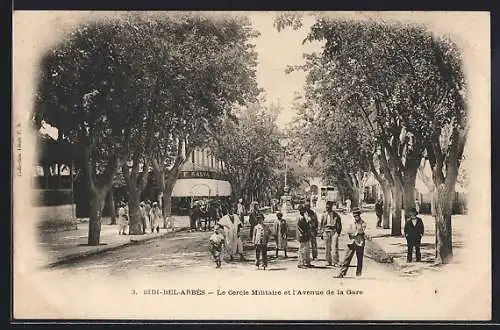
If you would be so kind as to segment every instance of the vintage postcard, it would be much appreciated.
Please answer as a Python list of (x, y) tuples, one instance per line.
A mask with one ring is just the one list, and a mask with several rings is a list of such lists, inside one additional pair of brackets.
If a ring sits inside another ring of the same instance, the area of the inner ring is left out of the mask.
[(488, 12), (201, 12), (14, 11), (13, 16), (13, 315), (15, 319), (209, 320), (321, 320), (491, 320), (490, 91), (490, 16)]

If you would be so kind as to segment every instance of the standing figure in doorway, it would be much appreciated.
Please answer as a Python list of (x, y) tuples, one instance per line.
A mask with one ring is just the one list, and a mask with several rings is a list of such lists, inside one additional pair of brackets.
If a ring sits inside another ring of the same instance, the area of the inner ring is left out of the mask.
[(409, 213), (409, 217), (406, 221), (404, 229), (405, 236), (407, 241), (407, 262), (412, 262), (413, 247), (415, 249), (416, 261), (419, 262), (421, 261), (421, 254), (420, 250), (421, 240), (424, 234), (424, 226), (421, 218), (417, 217), (418, 212), (417, 212), (416, 208), (412, 208)]

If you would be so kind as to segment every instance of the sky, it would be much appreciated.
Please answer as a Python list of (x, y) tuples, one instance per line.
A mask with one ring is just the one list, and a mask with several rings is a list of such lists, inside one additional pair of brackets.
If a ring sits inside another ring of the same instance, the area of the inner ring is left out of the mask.
[(319, 51), (321, 47), (319, 43), (307, 43), (303, 45), (302, 42), (307, 35), (309, 28), (313, 22), (313, 18), (305, 17), (304, 21), (304, 25), (300, 30), (295, 31), (290, 28), (278, 32), (273, 24), (276, 13), (272, 12), (251, 13), (249, 17), (253, 25), (261, 34), (258, 38), (254, 39), (255, 49), (258, 54), (257, 79), (259, 86), (265, 90), (267, 103), (280, 103), (284, 110), (278, 118), (278, 124), (282, 129), (292, 120), (295, 114), (291, 107), (294, 96), (294, 92), (302, 92), (305, 80), (305, 73), (300, 71), (296, 71), (289, 74), (285, 74), (285, 70), (288, 65), (297, 65), (305, 63), (302, 57), (303, 53), (309, 53), (315, 51)]

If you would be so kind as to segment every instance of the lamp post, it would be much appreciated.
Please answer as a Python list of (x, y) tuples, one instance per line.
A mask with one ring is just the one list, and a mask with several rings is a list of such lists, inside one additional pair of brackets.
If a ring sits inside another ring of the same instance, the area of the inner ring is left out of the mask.
[(285, 173), (284, 182), (284, 194), (282, 197), (282, 212), (284, 213), (288, 213), (290, 209), (290, 196), (288, 195), (289, 189), (287, 185), (287, 174), (288, 168), (287, 164), (286, 149), (289, 144), (289, 140), (285, 137), (281, 139), (280, 139), (279, 143), (284, 150)]

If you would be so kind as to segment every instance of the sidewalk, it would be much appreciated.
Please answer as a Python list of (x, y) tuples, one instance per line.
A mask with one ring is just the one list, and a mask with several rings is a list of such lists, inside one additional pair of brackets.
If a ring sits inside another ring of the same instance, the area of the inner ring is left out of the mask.
[[(76, 230), (53, 232), (41, 232), (38, 245), (43, 248), (48, 255), (49, 259), (49, 267), (61, 264), (73, 262), (91, 255), (113, 250), (132, 244), (136, 244), (154, 239), (160, 238), (172, 233), (171, 229), (160, 229), (160, 233), (151, 233), (149, 229), (145, 235), (118, 235), (118, 225), (109, 225), (109, 218), (103, 218), (101, 228), (100, 245), (96, 246), (87, 246), (88, 234), (88, 221), (79, 223)], [(175, 232), (187, 229), (189, 226), (189, 216), (173, 216), (174, 220)]]
[[(419, 274), (427, 270), (435, 270), (436, 266), (435, 261), (435, 221), (433, 217), (429, 215), (419, 215), (424, 224), (424, 234), (421, 244), (421, 254), (422, 258), (421, 262), (417, 262), (407, 263), (407, 247), (405, 237), (391, 237), (391, 229), (386, 229), (376, 228), (377, 219), (374, 212), (365, 212), (362, 216), (367, 223), (367, 234), (373, 238), (371, 242), (382, 250), (391, 260), (396, 270), (400, 271), (408, 275), (415, 274)], [(454, 215), (452, 218), (452, 236), (454, 260), (459, 260), (461, 249), (464, 244), (465, 225), (467, 222), (467, 215)], [(404, 233), (404, 219), (401, 232)], [(414, 253), (412, 258), (415, 259)]]

